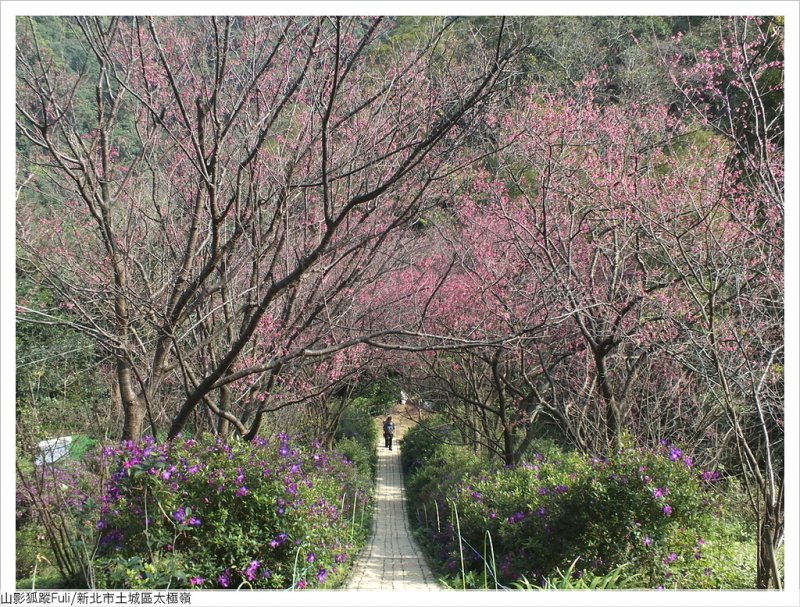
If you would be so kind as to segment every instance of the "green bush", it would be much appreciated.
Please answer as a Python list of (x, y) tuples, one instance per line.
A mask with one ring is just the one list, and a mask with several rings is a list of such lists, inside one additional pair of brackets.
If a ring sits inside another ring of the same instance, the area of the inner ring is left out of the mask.
[(362, 473), (373, 479), (377, 468), (377, 454), (376, 447), (378, 439), (378, 429), (374, 420), (367, 410), (356, 405), (351, 404), (341, 417), (335, 437), (337, 450), (346, 456), (358, 466)]
[(371, 482), (354, 464), (340, 454), (306, 447), (281, 434), (275, 442), (258, 439), (248, 442), (206, 438), (182, 440), (157, 446), (151, 439), (140, 443), (128, 442), (105, 453), (118, 463), (112, 484), (105, 497), (100, 524), (105, 552), (97, 567), (106, 586), (138, 588), (188, 587), (209, 588), (295, 588), (335, 586), (344, 576), (349, 562), (369, 533), (364, 514), (370, 508)]
[(16, 495), (18, 566), (17, 575), (20, 580), (33, 573), (33, 568), (52, 578), (56, 569), (63, 588), (85, 587), (94, 581), (92, 557), (99, 538), (97, 526), (97, 510), (108, 476), (103, 460), (95, 454), (89, 454), (81, 461), (63, 458), (54, 464), (36, 465), (32, 457), (17, 460), (17, 490)]
[(427, 463), (434, 454), (442, 445), (457, 442), (457, 433), (454, 427), (442, 416), (437, 415), (423, 420), (418, 424), (408, 429), (401, 441), (401, 463), (404, 473), (408, 474), (420, 468)]
[(383, 416), (387, 415), (394, 404), (399, 400), (394, 386), (387, 380), (377, 380), (366, 385), (353, 400), (354, 407), (367, 413), (370, 417)]
[(423, 466), (408, 476), (406, 483), (406, 489), (412, 503), (428, 503), (441, 497), (448, 488), (454, 488), (459, 485), (463, 478), (473, 474), (477, 474), (483, 467), (485, 463), (479, 456), (460, 446), (444, 444), (440, 446), (427, 457)]
[(91, 453), (98, 443), (98, 441), (85, 435), (76, 435), (73, 439), (72, 443), (70, 447), (69, 456), (73, 461), (83, 461), (87, 455)]
[(335, 439), (339, 440), (342, 438), (352, 438), (356, 440), (366, 448), (374, 450), (378, 440), (378, 430), (376, 426), (375, 421), (368, 409), (352, 403), (345, 411), (340, 419), (338, 428), (335, 434)]
[(453, 538), (453, 526), (449, 516), (450, 511), (446, 496), (451, 495), (465, 476), (478, 473), (486, 464), (478, 455), (459, 445), (449, 444), (457, 438), (457, 432), (439, 416), (434, 416), (407, 430), (402, 441), (401, 460), (405, 474), (405, 484), (409, 503), (415, 505), (410, 512), (411, 517), (426, 533), (417, 533), (417, 539), (434, 559), (442, 562), (447, 560), (448, 541)]
[(361, 475), (367, 478), (372, 478), (376, 470), (377, 456), (374, 446), (368, 449), (360, 440), (352, 437), (338, 439), (336, 443), (336, 450), (355, 465)]
[(548, 456), (537, 454), (528, 464), (496, 470), (476, 469), (480, 465), (461, 449), (439, 447), (408, 480), (408, 491), (418, 504), (437, 509), (440, 519), (434, 526), (428, 516), (423, 544), (431, 547), (445, 574), (464, 583), (480, 584), (496, 579), (501, 586), (527, 579), (532, 586), (552, 587), (568, 570), (575, 580), (607, 578), (625, 566), (624, 585), (635, 579), (643, 587), (720, 588), (752, 586), (752, 576), (747, 583), (739, 568), (729, 572), (733, 552), (725, 541), (727, 527), (719, 516), (723, 509), (717, 492), (709, 490), (716, 476), (697, 470), (679, 448), (664, 444), (655, 449), (627, 449), (609, 459), (591, 459), (574, 452), (561, 454), (550, 446)]
[(53, 560), (49, 546), (45, 540), (44, 533), (35, 522), (31, 521), (23, 525), (16, 530), (16, 579), (28, 578), (44, 564)]

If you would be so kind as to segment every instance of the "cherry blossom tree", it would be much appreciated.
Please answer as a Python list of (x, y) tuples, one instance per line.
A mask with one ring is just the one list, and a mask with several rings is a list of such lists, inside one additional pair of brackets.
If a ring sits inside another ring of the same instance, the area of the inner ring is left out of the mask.
[(380, 301), (409, 302), (404, 323), (417, 323), (428, 332), (470, 342), (468, 348), (421, 353), (415, 366), (421, 382), (440, 392), (447, 410), (464, 429), (464, 439), (514, 464), (546, 413), (581, 450), (597, 453), (620, 448), (626, 432), (643, 443), (663, 439), (682, 442), (708, 463), (723, 462), (742, 472), (759, 522), (758, 586), (781, 586), (776, 555), (783, 537), (783, 213), (781, 155), (777, 141), (768, 137), (769, 166), (744, 166), (735, 160), (742, 148), (703, 116), (677, 116), (666, 106), (614, 107), (593, 104), (589, 93), (580, 101), (538, 97), (533, 91), (517, 113), (507, 113), (495, 137), (499, 151), (493, 169), (470, 173), (451, 200), (451, 213), (437, 222), (428, 253), (390, 282), (404, 291)]
[(777, 555), (784, 534), (784, 483), (783, 479), (784, 409), (783, 383), (784, 363), (784, 276), (783, 39), (783, 24), (776, 18), (737, 18), (720, 22), (719, 46), (701, 50), (694, 56), (677, 55), (669, 61), (673, 80), (686, 97), (691, 113), (703, 128), (716, 130), (729, 144), (716, 146), (716, 156), (706, 150), (708, 172), (721, 187), (710, 189), (682, 176), (672, 185), (677, 191), (690, 192), (683, 216), (657, 209), (644, 222), (650, 232), (659, 234), (660, 261), (680, 278), (686, 313), (670, 317), (688, 343), (678, 357), (701, 378), (711, 402), (725, 413), (758, 525), (757, 586), (761, 588), (782, 587)]
[[(437, 278), (426, 279), (433, 302), (426, 306), (426, 324), (439, 323), (439, 334), (447, 327), (474, 342), (471, 364), (449, 363), (471, 375), (459, 381), (473, 393), (457, 397), (483, 409), (500, 407), (493, 412), (505, 432), (504, 460), (513, 464), (533, 437), (536, 416), (543, 412), (557, 420), (570, 440), (586, 451), (598, 453), (620, 448), (624, 428), (632, 425), (633, 395), (648, 391), (640, 386), (639, 374), (657, 362), (656, 344), (670, 339), (652, 328), (661, 318), (653, 303), (665, 298), (676, 279), (647, 261), (652, 245), (644, 236), (633, 203), (643, 197), (654, 203), (663, 198), (654, 173), (658, 144), (664, 144), (674, 123), (663, 108), (619, 109), (599, 106), (592, 99), (593, 82), (587, 82), (581, 103), (528, 93), (528, 102), (506, 115), (499, 137), (499, 170), (476, 172), (457, 204), (455, 233), (444, 239), (453, 243), (452, 252), (439, 256)], [(416, 286), (427, 284), (421, 275), (407, 282)], [(514, 432), (525, 436), (517, 447), (512, 447)], [(488, 352), (476, 346), (481, 342), (495, 344)]]
[[(48, 289), (66, 314), (20, 305), (20, 321), (64, 324), (93, 338), (114, 360), (115, 387), (125, 414), (123, 438), (137, 438), (147, 418), (154, 432), (156, 409), (164, 402), (170, 438), (181, 432), (201, 404), (236, 426), (228, 386), (252, 374), (273, 374), (289, 361), (311, 353), (301, 330), (316, 323), (393, 230), (411, 220), (433, 184), (451, 169), (450, 152), (470, 132), (517, 50), (505, 37), (501, 18), (491, 40), (480, 40), (468, 62), (441, 43), (454, 21), (429, 18), (413, 45), (393, 42), (391, 18), (109, 18), (66, 19), (69, 36), (83, 51), (77, 65), (67, 64), (39, 37), (37, 19), (21, 23), (18, 45), (18, 132), (25, 151), (21, 164), (18, 231), (21, 268)], [(267, 357), (248, 362), (256, 335), (267, 336), (280, 326), (282, 342), (272, 344)], [(348, 266), (352, 274), (308, 286), (336, 267)], [(312, 354), (332, 353), (348, 344), (334, 342)]]

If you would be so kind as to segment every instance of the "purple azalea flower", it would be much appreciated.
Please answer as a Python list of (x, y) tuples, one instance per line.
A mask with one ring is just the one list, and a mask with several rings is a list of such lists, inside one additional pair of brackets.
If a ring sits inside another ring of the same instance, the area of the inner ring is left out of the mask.
[(671, 516), (673, 510), (671, 506), (669, 505), (665, 505), (662, 509), (664, 515), (668, 517)]
[(299, 589), (304, 589), (306, 588), (308, 584), (307, 584), (306, 580), (302, 579), (300, 580), (299, 580), (296, 587)]
[(202, 523), (201, 519), (200, 519), (196, 517), (192, 517), (188, 519), (187, 524), (191, 526), (200, 526)]
[(236, 498), (237, 497), (242, 497), (247, 495), (250, 493), (249, 489), (245, 486), (240, 486), (235, 493)]
[(180, 507), (173, 515), (176, 521), (180, 523), (183, 523), (186, 518), (186, 512), (184, 507)]
[(325, 568), (321, 568), (317, 574), (317, 578), (320, 583), (324, 583), (326, 580), (328, 576), (328, 572)]
[(343, 553), (339, 553), (335, 558), (335, 562), (338, 563), (342, 563), (346, 561), (347, 559), (347, 554)]
[(100, 543), (104, 545), (115, 544), (120, 544), (126, 539), (122, 531), (118, 529), (114, 529), (101, 537)]
[(199, 577), (194, 577), (189, 580), (191, 585), (194, 586), (198, 586), (202, 585), (205, 581), (206, 580), (202, 577), (197, 576)]
[(670, 564), (676, 561), (678, 557), (678, 555), (674, 552), (672, 552), (663, 562), (666, 564)]
[(255, 560), (250, 563), (250, 564), (246, 570), (245, 569), (245, 574), (246, 578), (250, 581), (254, 581), (256, 579), (256, 575), (261, 565), (261, 561)]
[(316, 556), (314, 552), (310, 552), (306, 559), (306, 560), (308, 563), (312, 563), (316, 560)]
[(652, 545), (653, 541), (653, 539), (649, 536), (645, 536), (643, 540), (643, 544), (646, 546), (648, 546)]
[(681, 450), (679, 448), (675, 447), (671, 447), (670, 450), (670, 459), (671, 461), (675, 461), (679, 460), (682, 456), (683, 454)]
[(229, 588), (231, 581), (230, 570), (226, 569), (217, 579), (219, 586), (223, 588)]
[(522, 512), (518, 512), (508, 517), (508, 522), (511, 524), (515, 524), (524, 520), (525, 516), (526, 515)]

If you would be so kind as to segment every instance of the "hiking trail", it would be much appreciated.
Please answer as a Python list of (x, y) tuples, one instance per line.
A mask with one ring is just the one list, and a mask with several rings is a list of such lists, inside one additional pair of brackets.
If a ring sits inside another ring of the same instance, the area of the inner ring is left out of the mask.
[(371, 539), (362, 552), (350, 576), (346, 590), (428, 590), (435, 591), (440, 589), (420, 550), (412, 537), (408, 521), (402, 471), (400, 461), (400, 441), (406, 430), (415, 423), (406, 408), (398, 405), (390, 413), (396, 426), (392, 451), (384, 447), (382, 432), (379, 440), (375, 503), (376, 507)]

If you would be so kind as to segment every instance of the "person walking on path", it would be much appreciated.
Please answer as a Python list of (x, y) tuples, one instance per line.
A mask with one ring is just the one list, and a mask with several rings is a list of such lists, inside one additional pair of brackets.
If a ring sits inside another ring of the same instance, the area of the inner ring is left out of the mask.
[[(441, 590), (411, 534), (407, 513), (406, 502), (400, 458), (402, 445), (398, 445), (398, 450), (380, 449), (378, 443), (378, 462), (376, 477), (375, 517), (373, 523), (373, 532), (367, 545), (357, 559), (345, 588), (352, 591), (382, 591), (391, 590), (408, 592)], [(398, 411), (395, 435), (401, 440), (408, 425)], [(378, 598), (374, 604), (381, 604)]]
[(392, 420), (392, 416), (388, 416), (386, 420), (383, 423), (383, 431), (385, 442), (385, 447), (392, 451), (392, 443), (395, 430), (395, 425)]

